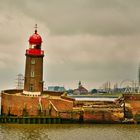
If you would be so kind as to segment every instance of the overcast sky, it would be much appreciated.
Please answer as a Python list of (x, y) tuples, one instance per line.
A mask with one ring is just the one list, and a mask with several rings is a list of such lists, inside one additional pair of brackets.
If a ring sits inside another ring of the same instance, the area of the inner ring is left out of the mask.
[(44, 80), (47, 86), (50, 85), (57, 85), (64, 86), (67, 88), (76, 88), (79, 80), (81, 80), (83, 85), (89, 89), (101, 86), (104, 82), (109, 81), (113, 83), (117, 82), (120, 83), (123, 79), (137, 80), (138, 72), (138, 65), (140, 61), (140, 0), (0, 0), (0, 89), (12, 88), (15, 87), (15, 80), (18, 73), (24, 73), (25, 59), (25, 51), (28, 47), (28, 42), (29, 36), (33, 34), (34, 30), (34, 25), (38, 23), (38, 33), (42, 36), (43, 40), (42, 48), (45, 50), (44, 65)]

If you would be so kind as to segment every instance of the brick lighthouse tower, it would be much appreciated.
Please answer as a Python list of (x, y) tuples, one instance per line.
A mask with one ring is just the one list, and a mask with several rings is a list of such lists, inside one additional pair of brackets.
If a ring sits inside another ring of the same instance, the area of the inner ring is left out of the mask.
[(45, 51), (41, 50), (42, 39), (41, 37), (37, 32), (37, 24), (35, 27), (35, 32), (31, 37), (30, 35), (29, 42), (29, 47), (26, 51), (26, 60), (25, 71), (24, 88), (23, 94), (31, 96), (37, 96), (41, 95), (41, 94), (43, 90), (43, 62), (44, 52)]

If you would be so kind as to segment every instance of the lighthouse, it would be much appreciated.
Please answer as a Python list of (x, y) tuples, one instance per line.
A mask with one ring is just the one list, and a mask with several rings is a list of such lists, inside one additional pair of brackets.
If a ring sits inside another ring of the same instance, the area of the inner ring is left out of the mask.
[(42, 43), (42, 39), (40, 35), (38, 34), (37, 29), (37, 24), (35, 27), (35, 31), (31, 37), (30, 35), (29, 42), (29, 47), (26, 51), (26, 55), (25, 53), (26, 59), (25, 70), (24, 87), (23, 94), (30, 96), (40, 96), (43, 91), (43, 62), (44, 52), (41, 48)]

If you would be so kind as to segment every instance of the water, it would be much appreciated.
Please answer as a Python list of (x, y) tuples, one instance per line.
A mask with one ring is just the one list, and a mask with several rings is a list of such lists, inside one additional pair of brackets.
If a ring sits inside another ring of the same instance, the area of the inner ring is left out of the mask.
[(0, 125), (0, 140), (140, 140), (140, 125), (136, 125), (116, 124), (63, 124), (59, 125), (61, 124), (37, 125), (26, 125), (16, 124), (18, 125), (12, 124), (2, 124), (4, 125)]
[(79, 95), (81, 96), (76, 95), (78, 96), (74, 95), (69, 97), (73, 98), (78, 101), (115, 101), (117, 99), (119, 98), (109, 97), (102, 97), (88, 96), (83, 96)]
[(98, 97), (94, 98), (96, 97), (92, 98), (88, 98), (84, 97), (85, 98), (75, 98), (75, 100), (80, 101), (114, 101), (118, 98), (96, 98)]

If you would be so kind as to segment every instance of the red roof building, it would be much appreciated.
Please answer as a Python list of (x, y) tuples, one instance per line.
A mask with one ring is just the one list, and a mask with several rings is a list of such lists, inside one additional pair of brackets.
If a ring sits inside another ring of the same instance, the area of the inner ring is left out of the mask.
[(79, 81), (79, 85), (77, 89), (74, 89), (73, 93), (76, 94), (83, 94), (88, 93), (88, 90), (84, 87), (82, 86), (81, 81)]

